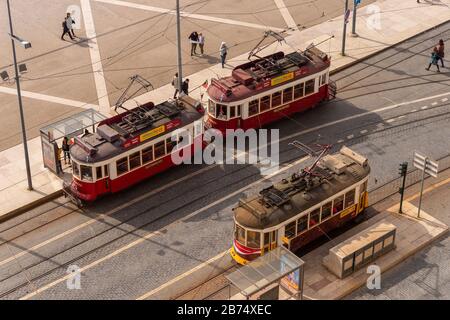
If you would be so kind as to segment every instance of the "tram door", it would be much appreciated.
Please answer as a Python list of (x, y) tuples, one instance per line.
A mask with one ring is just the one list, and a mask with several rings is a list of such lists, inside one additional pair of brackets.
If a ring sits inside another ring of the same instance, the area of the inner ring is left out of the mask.
[(277, 230), (273, 231), (264, 233), (264, 243), (263, 252), (261, 253), (275, 249), (277, 246)]

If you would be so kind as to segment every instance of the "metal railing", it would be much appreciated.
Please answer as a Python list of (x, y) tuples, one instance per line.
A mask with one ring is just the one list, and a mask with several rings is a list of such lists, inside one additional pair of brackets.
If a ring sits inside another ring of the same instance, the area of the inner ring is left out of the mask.
[[(392, 195), (397, 194), (401, 185), (402, 181), (402, 177), (398, 177), (387, 182), (382, 185), (369, 190), (369, 201), (370, 205), (374, 204), (383, 200)], [(407, 188), (421, 181), (422, 175), (422, 171), (417, 169), (413, 169), (407, 173), (405, 187)], [(448, 155), (435, 160), (437, 160), (439, 164), (439, 172), (445, 171), (450, 168), (450, 155)]]

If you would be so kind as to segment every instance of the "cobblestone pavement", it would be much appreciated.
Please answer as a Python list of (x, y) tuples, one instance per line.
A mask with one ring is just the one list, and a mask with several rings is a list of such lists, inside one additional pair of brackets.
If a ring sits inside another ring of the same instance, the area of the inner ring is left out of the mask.
[[(113, 197), (107, 197), (80, 213), (69, 204), (50, 204), (1, 225), (0, 241), (15, 239), (5, 244), (0, 244), (0, 298), (13, 299), (34, 293), (26, 298), (41, 299), (111, 299), (133, 299), (222, 252), (230, 247), (232, 222), (231, 209), (240, 196), (257, 192), (271, 181), (264, 181), (246, 191), (248, 186), (262, 178), (257, 167), (243, 165), (223, 166), (180, 166)], [(399, 162), (411, 159), (413, 150), (418, 149), (434, 158), (448, 154), (450, 137), (448, 93), (448, 68), (441, 74), (426, 71), (421, 67), (428, 62), (428, 51), (438, 37), (450, 38), (449, 25), (445, 25), (382, 53), (334, 76), (340, 90), (337, 100), (308, 112), (273, 124), (272, 128), (280, 128), (280, 159), (285, 165), (305, 156), (287, 144), (295, 139), (305, 142), (335, 143), (335, 150), (345, 143), (369, 158), (372, 166), (371, 187), (396, 177)], [(66, 284), (67, 269), (71, 264), (81, 267), (81, 290), (68, 290)], [(308, 159), (282, 173), (277, 179), (307, 165), (312, 160)], [(361, 113), (358, 118), (329, 125), (325, 124)], [(45, 244), (51, 237), (60, 237)], [(23, 220), (35, 216), (30, 222)], [(390, 106), (388, 110), (376, 111)], [(28, 248), (30, 252), (20, 253)]]

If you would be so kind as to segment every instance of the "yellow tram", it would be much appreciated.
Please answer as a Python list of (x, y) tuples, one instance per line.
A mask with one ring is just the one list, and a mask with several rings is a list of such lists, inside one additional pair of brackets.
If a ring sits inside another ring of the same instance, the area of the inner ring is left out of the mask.
[(233, 243), (230, 253), (234, 260), (240, 264), (244, 264), (281, 245), (295, 251), (315, 239), (357, 217), (368, 205), (368, 197), (367, 186), (370, 170), (368, 160), (345, 146), (341, 148), (340, 152), (332, 155), (324, 155), (331, 146), (326, 146), (314, 163), (310, 168), (303, 169), (301, 173), (295, 173), (289, 178), (262, 190), (259, 195), (248, 199), (240, 199), (238, 206), (234, 209), (234, 236)]

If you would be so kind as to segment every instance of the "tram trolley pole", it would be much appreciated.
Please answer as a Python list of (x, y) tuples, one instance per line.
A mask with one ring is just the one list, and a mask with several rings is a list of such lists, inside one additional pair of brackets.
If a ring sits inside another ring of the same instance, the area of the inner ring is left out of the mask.
[(403, 213), (402, 211), (402, 207), (404, 195), (405, 187), (407, 172), (408, 163), (406, 162), (404, 162), (400, 164), (399, 169), (399, 173), (402, 178), (403, 176), (402, 183), (402, 187), (399, 188), (400, 198), (399, 212), (397, 213)]

